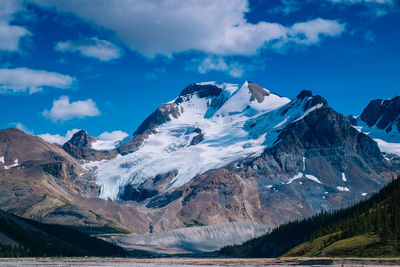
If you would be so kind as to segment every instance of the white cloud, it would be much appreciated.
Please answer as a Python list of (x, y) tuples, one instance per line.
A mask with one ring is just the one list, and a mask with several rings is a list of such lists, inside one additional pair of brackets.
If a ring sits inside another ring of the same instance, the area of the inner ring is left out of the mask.
[(58, 99), (53, 101), (53, 107), (49, 110), (45, 110), (42, 115), (49, 118), (55, 122), (58, 121), (64, 121), (69, 120), (75, 118), (82, 118), (90, 116), (97, 116), (101, 114), (97, 107), (95, 102), (90, 99), (80, 101), (70, 102), (69, 96), (63, 96)]
[[(71, 12), (87, 21), (99, 26), (110, 30), (133, 50), (139, 52), (148, 57), (153, 57), (158, 54), (171, 56), (175, 53), (194, 50), (200, 51), (210, 54), (222, 56), (231, 55), (253, 55), (260, 49), (280, 40), (288, 40), (291, 28), (277, 23), (261, 22), (256, 24), (248, 23), (244, 15), (248, 10), (248, 2), (244, 0), (190, 0), (186, 1), (174, 0), (147, 1), (143, 0), (132, 1), (128, 0), (94, 0), (90, 1), (70, 0), (32, 0), (39, 4), (65, 12)], [(327, 23), (343, 25), (336, 21), (320, 19), (306, 22), (318, 28), (318, 23)], [(313, 40), (306, 41), (291, 37), (290, 42), (299, 42), (303, 45), (311, 45), (317, 43)], [(316, 36), (333, 36), (324, 32), (319, 32)]]
[(9, 126), (16, 128), (28, 134), (33, 134), (33, 131), (27, 128), (26, 126), (19, 122), (13, 122), (9, 123)]
[(121, 131), (117, 130), (117, 131), (108, 132), (104, 132), (97, 137), (99, 140), (106, 141), (120, 141), (129, 136), (126, 132)]
[(221, 57), (214, 56), (210, 56), (205, 58), (200, 62), (199, 63), (197, 59), (193, 62), (196, 67), (197, 64), (197, 69), (200, 73), (204, 74), (210, 71), (220, 71), (228, 74), (233, 77), (242, 77), (243, 74), (245, 70), (245, 66), (242, 65), (237, 62), (230, 63), (226, 63), (225, 59)]
[(71, 87), (75, 79), (69, 76), (53, 72), (49, 72), (42, 70), (36, 70), (24, 68), (18, 68), (12, 69), (4, 68), (0, 70), (0, 93), (20, 93), (28, 91), (31, 94), (37, 92), (42, 91), (43, 87), (53, 87), (57, 88), (64, 89)]
[(345, 24), (339, 23), (336, 21), (326, 20), (319, 18), (306, 22), (296, 23), (288, 30), (288, 41), (294, 42), (298, 44), (304, 44), (308, 45), (312, 44), (316, 44), (320, 42), (322, 36), (337, 37), (343, 33), (345, 29)]
[(22, 2), (18, 0), (10, 1), (1, 0), (0, 3), (0, 50), (4, 50), (6, 51), (13, 52), (18, 51), (21, 39), (25, 36), (31, 35), (29, 31), (23, 27), (15, 25), (10, 24), (13, 18), (13, 14), (19, 11), (23, 10), (23, 6)]
[(84, 56), (89, 57), (95, 58), (101, 61), (109, 61), (115, 59), (121, 58), (121, 52), (119, 48), (115, 45), (105, 40), (100, 40), (96, 38), (90, 38), (82, 40), (70, 40), (62, 42), (56, 43), (55, 50), (62, 52), (77, 52)]
[(67, 131), (67, 132), (65, 136), (62, 136), (58, 134), (53, 135), (48, 133), (38, 135), (38, 137), (39, 137), (46, 141), (50, 143), (58, 144), (62, 145), (71, 139), (73, 135), (74, 134), (80, 130), (78, 129), (74, 129)]

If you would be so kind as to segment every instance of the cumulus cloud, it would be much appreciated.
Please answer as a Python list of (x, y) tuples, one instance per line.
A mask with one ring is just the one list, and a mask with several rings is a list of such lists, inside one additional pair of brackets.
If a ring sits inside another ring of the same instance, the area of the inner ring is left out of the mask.
[(91, 99), (83, 100), (74, 102), (70, 100), (68, 96), (63, 96), (58, 99), (53, 101), (53, 105), (51, 109), (43, 111), (43, 116), (49, 118), (55, 122), (60, 121), (64, 121), (69, 120), (75, 118), (81, 118), (100, 115), (100, 112), (97, 107), (95, 102)]
[(219, 71), (228, 74), (233, 77), (242, 77), (243, 74), (245, 70), (245, 66), (237, 62), (227, 63), (224, 58), (215, 56), (210, 56), (205, 58), (199, 62), (198, 60), (194, 60), (193, 64), (197, 68), (198, 72), (204, 74), (211, 71)]
[(39, 137), (46, 141), (50, 143), (58, 144), (62, 145), (71, 139), (73, 135), (74, 134), (80, 130), (78, 129), (71, 129), (73, 130), (68, 130), (65, 136), (64, 136), (57, 134), (52, 135), (52, 134), (47, 133), (38, 135), (38, 137)]
[(77, 40), (70, 40), (62, 42), (58, 42), (55, 47), (55, 50), (62, 52), (75, 52), (79, 53), (84, 56), (87, 57), (95, 58), (101, 61), (109, 61), (115, 59), (121, 58), (121, 52), (119, 48), (115, 45), (105, 40), (100, 40), (96, 38), (87, 38), (89, 39)]
[[(247, 22), (245, 15), (248, 10), (248, 2), (244, 0), (190, 0), (186, 1), (176, 0), (149, 1), (143, 0), (132, 1), (128, 0), (94, 0), (90, 1), (70, 0), (31, 0), (43, 6), (52, 7), (60, 11), (70, 12), (89, 22), (110, 30), (133, 50), (139, 52), (148, 57), (153, 57), (158, 54), (171, 56), (175, 53), (194, 50), (220, 56), (233, 55), (252, 55), (258, 52), (261, 48), (268, 47), (271, 43), (288, 39), (292, 35), (290, 26), (285, 26), (277, 23), (261, 22), (255, 24)], [(300, 38), (290, 38), (291, 42), (299, 42), (303, 45), (315, 44), (315, 36), (337, 36), (338, 33), (332, 34), (321, 31), (312, 35), (313, 39), (308, 41)], [(317, 29), (321, 29), (319, 23), (327, 23), (336, 24), (340, 29), (341, 22), (319, 19), (303, 23), (311, 23)], [(303, 34), (307, 38), (311, 35)]]
[(287, 38), (284, 42), (294, 42), (298, 44), (307, 44), (305, 45), (315, 44), (320, 42), (322, 36), (336, 37), (342, 34), (345, 29), (345, 24), (339, 23), (336, 21), (326, 20), (319, 18), (312, 20), (307, 22), (295, 23), (292, 27), (288, 29), (288, 33)]
[(61, 89), (65, 89), (71, 87), (75, 80), (73, 77), (54, 72), (50, 72), (42, 70), (36, 70), (25, 68), (18, 68), (12, 69), (4, 68), (0, 70), (0, 93), (22, 93), (27, 91), (31, 94), (37, 92), (42, 91), (44, 87), (52, 87)]
[(11, 25), (11, 22), (15, 13), (19, 11), (23, 10), (23, 3), (18, 0), (13, 1), (0, 1), (0, 50), (12, 52), (18, 51), (20, 44), (21, 39), (26, 36), (30, 35), (29, 31), (23, 27), (15, 25)]
[(129, 136), (127, 133), (119, 130), (115, 130), (117, 131), (108, 132), (104, 132), (97, 137), (99, 140), (106, 141), (120, 141)]

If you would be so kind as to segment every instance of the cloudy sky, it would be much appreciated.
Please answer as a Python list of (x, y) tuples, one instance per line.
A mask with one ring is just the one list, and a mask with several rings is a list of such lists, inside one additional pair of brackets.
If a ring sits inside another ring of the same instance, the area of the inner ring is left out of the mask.
[(84, 129), (96, 136), (101, 135), (104, 139), (124, 136), (124, 132), (131, 134), (146, 117), (162, 103), (173, 100), (185, 86), (193, 82), (210, 81), (240, 83), (251, 80), (276, 93), (293, 98), (303, 89), (308, 89), (325, 97), (333, 108), (345, 114), (358, 115), (371, 99), (392, 97), (400, 93), (400, 7), (396, 0), (189, 0), (0, 0), (0, 128), (16, 127), (33, 134), (44, 134), (61, 142), (70, 136), (75, 129)]

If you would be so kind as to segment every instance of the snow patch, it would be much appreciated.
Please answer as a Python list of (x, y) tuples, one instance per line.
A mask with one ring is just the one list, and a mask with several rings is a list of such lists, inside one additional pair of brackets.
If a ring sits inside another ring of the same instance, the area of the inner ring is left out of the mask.
[(17, 158), (14, 162), (14, 164), (6, 166), (4, 166), (4, 169), (8, 170), (9, 169), (15, 167), (19, 165), (18, 160)]
[(97, 150), (111, 150), (115, 148), (120, 144), (122, 140), (129, 136), (127, 133), (120, 131), (115, 131), (111, 132), (105, 132), (98, 136), (96, 141), (91, 144), (91, 148)]
[(383, 152), (391, 154), (395, 154), (400, 155), (400, 143), (393, 143), (385, 142), (384, 140), (378, 139), (374, 139), (374, 140), (378, 145), (379, 149), (380, 147), (381, 152)]
[(342, 181), (347, 182), (347, 179), (345, 173), (342, 173)]
[(309, 179), (318, 183), (322, 184), (322, 182), (316, 177), (312, 175), (308, 174), (306, 174), (305, 177)]
[(351, 126), (357, 130), (357, 131), (362, 132), (363, 127), (361, 126), (353, 126), (355, 125)]
[(4, 156), (1, 156), (0, 158), (0, 162), (4, 164), (5, 162)]
[(336, 188), (340, 191), (345, 192), (349, 192), (350, 191), (349, 188), (341, 186), (337, 186)]
[(318, 104), (309, 109), (301, 116), (292, 122), (296, 122), (302, 119), (307, 116), (307, 115), (313, 111), (322, 107), (323, 107), (323, 104), (321, 103), (319, 104)]
[(367, 194), (368, 193), (362, 193), (361, 195), (365, 197)]
[(301, 173), (301, 172), (297, 174), (290, 179), (289, 180), (286, 184), (290, 184), (295, 180), (302, 178), (304, 176), (303, 173)]

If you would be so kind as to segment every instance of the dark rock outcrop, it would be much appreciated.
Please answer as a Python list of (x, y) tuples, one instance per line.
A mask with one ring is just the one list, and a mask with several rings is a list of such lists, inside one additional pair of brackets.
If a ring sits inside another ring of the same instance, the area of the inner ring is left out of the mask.
[(158, 190), (151, 190), (144, 188), (135, 188), (133, 185), (129, 184), (123, 187), (123, 189), (119, 195), (119, 199), (126, 201), (132, 201), (141, 202), (158, 194)]
[(204, 135), (201, 133), (199, 133), (199, 134), (193, 137), (190, 143), (191, 146), (196, 145), (204, 140)]
[(380, 99), (371, 101), (367, 107), (364, 110), (361, 115), (361, 120), (365, 122), (369, 127), (375, 126), (379, 129), (384, 130), (388, 133), (394, 130), (400, 132), (400, 96), (397, 96), (392, 99), (388, 99), (384, 100)]
[(210, 96), (217, 96), (221, 94), (222, 90), (222, 89), (215, 85), (211, 84), (202, 85), (196, 84), (191, 84), (182, 90), (180, 97), (185, 97), (183, 96), (190, 95), (196, 93), (197, 93), (200, 98), (202, 98)]

